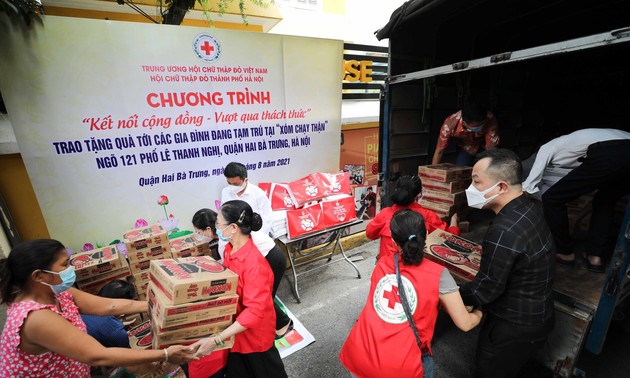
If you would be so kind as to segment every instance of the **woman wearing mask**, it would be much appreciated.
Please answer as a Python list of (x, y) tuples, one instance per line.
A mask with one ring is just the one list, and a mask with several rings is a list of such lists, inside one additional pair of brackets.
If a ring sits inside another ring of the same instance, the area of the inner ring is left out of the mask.
[(272, 270), (250, 237), (252, 231), (260, 230), (263, 221), (258, 214), (253, 212), (250, 206), (245, 201), (236, 200), (223, 203), (215, 221), (215, 232), (219, 239), (228, 242), (225, 250), (224, 265), (239, 276), (237, 290), (239, 297), (235, 322), (224, 330), (214, 335), (199, 341), (191, 346), (198, 348), (196, 355), (201, 357), (210, 354), (215, 347), (222, 344), (225, 339), (235, 337), (234, 344), (228, 354), (227, 377), (276, 377), (281, 378), (287, 376), (279, 353), (274, 344), (275, 336), (275, 317), (272, 294), (274, 276)]
[[(426, 231), (423, 216), (412, 210), (406, 209), (395, 213), (390, 222), (391, 236), (397, 252), (394, 256), (383, 257), (379, 259), (371, 278), (371, 286), (366, 305), (341, 350), (340, 357), (342, 364), (353, 374), (359, 377), (433, 377), (433, 364), (431, 342), (440, 304), (459, 328), (466, 332), (479, 324), (483, 313), (478, 309), (470, 313), (466, 310), (456, 284), (449, 272), (440, 265), (423, 259)], [(411, 325), (409, 319), (411, 317), (415, 330)], [(403, 303), (407, 303), (408, 313)]]
[(393, 256), (397, 251), (392, 239), (389, 225), (390, 221), (395, 213), (403, 209), (409, 209), (417, 212), (423, 216), (428, 234), (437, 229), (444, 230), (455, 235), (459, 235), (461, 230), (457, 227), (458, 221), (458, 217), (455, 213), (451, 218), (450, 225), (440, 219), (435, 212), (424, 208), (416, 202), (422, 191), (422, 185), (418, 176), (403, 176), (397, 180), (391, 199), (394, 205), (383, 209), (376, 216), (366, 227), (366, 236), (374, 241), (381, 237), (379, 253), (377, 256), (377, 260), (383, 257)]
[(106, 348), (86, 333), (86, 327), (79, 314), (86, 314), (107, 316), (147, 312), (147, 302), (122, 299), (112, 299), (95, 296), (73, 288), (75, 277), (74, 267), (70, 266), (67, 251), (59, 241), (48, 239), (39, 239), (21, 243), (12, 250), (7, 259), (0, 260), (0, 294), (2, 303), (8, 304), (7, 319), (0, 341), (0, 377), (90, 377), (90, 366), (127, 366), (164, 361), (180, 363), (196, 359), (193, 355), (191, 347), (174, 346), (161, 350), (132, 350), (124, 348)]

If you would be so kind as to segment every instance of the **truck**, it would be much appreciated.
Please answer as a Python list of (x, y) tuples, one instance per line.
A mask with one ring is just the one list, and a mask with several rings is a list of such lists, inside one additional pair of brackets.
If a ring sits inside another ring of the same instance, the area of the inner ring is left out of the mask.
[[(430, 164), (442, 122), (451, 114), (459, 110), (467, 97), (482, 99), (497, 118), (500, 127), (501, 147), (513, 150), (523, 159), (532, 155), (543, 142), (582, 128), (604, 127), (630, 131), (630, 33), (630, 2), (615, 0), (551, 0), (412, 0), (405, 3), (393, 13), (388, 23), (376, 33), (377, 39), (389, 39), (388, 76), (381, 92), (381, 108), (379, 124), (379, 185), (384, 204), (395, 179), (401, 175), (417, 173), (419, 165)], [(612, 317), (621, 307), (630, 292), (628, 263), (630, 258), (630, 208), (621, 203), (613, 234), (617, 236), (613, 254), (605, 273), (598, 275), (581, 268), (558, 271), (554, 288), (556, 324), (546, 349), (536, 357), (559, 377), (584, 376), (585, 372), (578, 366), (579, 355), (585, 349), (597, 355), (601, 352)], [(442, 161), (455, 162), (455, 149), (451, 141)], [(585, 237), (576, 229), (573, 234), (576, 239)]]

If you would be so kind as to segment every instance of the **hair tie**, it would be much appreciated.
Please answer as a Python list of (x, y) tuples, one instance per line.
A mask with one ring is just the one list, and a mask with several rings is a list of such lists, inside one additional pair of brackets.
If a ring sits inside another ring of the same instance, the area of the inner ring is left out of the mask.
[(408, 237), (408, 241), (410, 241), (415, 238), (417, 237), (415, 236), (417, 235), (413, 234)]

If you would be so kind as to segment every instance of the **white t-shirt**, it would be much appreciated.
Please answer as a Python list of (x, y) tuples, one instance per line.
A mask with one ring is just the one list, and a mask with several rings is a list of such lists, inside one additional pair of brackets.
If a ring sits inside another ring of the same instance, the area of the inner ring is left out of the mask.
[(523, 183), (523, 190), (531, 194), (538, 192), (541, 181), (549, 186), (558, 181), (571, 170), (581, 165), (578, 159), (585, 156), (589, 146), (595, 143), (609, 140), (630, 139), (630, 133), (621, 130), (611, 129), (601, 129), (592, 128), (588, 129), (584, 129), (556, 138), (545, 144), (539, 149), (534, 163), (528, 177)]
[[(231, 190), (230, 186), (226, 186), (221, 193), (221, 204), (225, 203), (232, 200), (241, 200), (246, 202), (251, 206), (253, 211), (261, 216), (262, 220), (262, 228), (258, 231), (252, 232), (252, 236), (254, 243), (265, 257), (268, 252), (275, 244), (272, 239), (268, 236), (271, 231), (273, 223), (273, 214), (270, 201), (263, 190), (248, 180), (244, 192), (239, 196)], [(227, 242), (219, 240), (218, 251), (222, 259)], [(254, 234), (259, 234), (266, 235), (269, 240), (258, 235), (254, 237)], [(263, 243), (262, 247), (257, 243), (257, 239), (261, 243)], [(266, 249), (270, 244), (271, 248)]]

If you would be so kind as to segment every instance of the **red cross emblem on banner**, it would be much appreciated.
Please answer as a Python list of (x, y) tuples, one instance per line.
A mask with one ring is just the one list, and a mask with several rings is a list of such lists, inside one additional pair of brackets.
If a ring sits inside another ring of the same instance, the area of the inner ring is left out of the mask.
[(218, 40), (213, 36), (207, 33), (201, 33), (196, 36), (193, 42), (193, 50), (197, 57), (202, 60), (206, 62), (213, 62), (220, 58), (221, 52), (221, 46)]
[(207, 41), (205, 41), (201, 47), (199, 48), (207, 54), (205, 55), (210, 55), (212, 51), (214, 51), (215, 50), (213, 46)]

